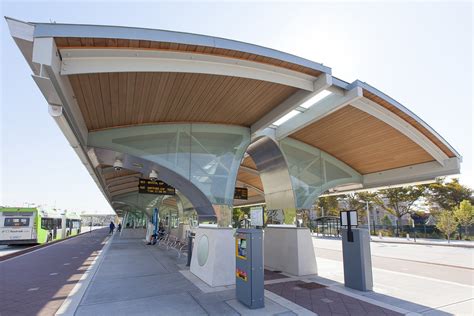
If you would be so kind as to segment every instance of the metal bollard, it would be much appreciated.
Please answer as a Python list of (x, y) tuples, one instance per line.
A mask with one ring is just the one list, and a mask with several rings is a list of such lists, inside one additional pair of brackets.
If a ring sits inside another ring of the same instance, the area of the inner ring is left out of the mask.
[(186, 266), (190, 266), (192, 257), (193, 241), (195, 234), (191, 232), (188, 232), (188, 241), (187, 258), (187, 262)]

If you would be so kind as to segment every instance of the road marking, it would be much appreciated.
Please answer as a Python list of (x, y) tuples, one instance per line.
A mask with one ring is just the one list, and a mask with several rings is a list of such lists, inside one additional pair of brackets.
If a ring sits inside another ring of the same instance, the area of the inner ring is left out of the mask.
[[(376, 255), (372, 254), (372, 257), (376, 257), (384, 259), (398, 260), (401, 261), (412, 262), (422, 264), (434, 265), (452, 268), (471, 270), (471, 272), (474, 268), (470, 267), (447, 264), (436, 262), (431, 262), (415, 260), (396, 257), (388, 256)], [(318, 246), (314, 246), (314, 248), (336, 252), (338, 252), (342, 254), (342, 250), (338, 249), (332, 249), (324, 247), (323, 247), (319, 245)]]
[(65, 266), (70, 265), (70, 263), (64, 263)]
[(71, 258), (73, 259), (77, 259), (79, 257), (75, 256), (73, 257)]
[(333, 301), (329, 299), (325, 298), (324, 298), (320, 300), (326, 303), (332, 303)]
[[(59, 240), (58, 241), (51, 244), (42, 245), (41, 247), (38, 247), (38, 249), (24, 253), (20, 255), (16, 256), (3, 260), (0, 261), (0, 264), (6, 262), (37, 252), (60, 244), (66, 241), (74, 240), (74, 238), (67, 238)], [(72, 237), (82, 237), (85, 232), (74, 236)], [(84, 252), (80, 252), (81, 254)]]
[(35, 291), (39, 290), (39, 287), (35, 288), (31, 288), (26, 291)]
[(373, 270), (378, 270), (391, 273), (393, 274), (405, 276), (412, 278), (417, 278), (435, 282), (445, 283), (446, 284), (458, 286), (463, 287), (470, 289), (474, 289), (474, 286), (459, 283), (450, 281), (432, 278), (413, 274), (406, 273), (395, 271), (378, 268), (373, 268)]
[[(463, 284), (451, 281), (444, 280), (427, 277), (414, 274), (407, 273), (395, 271), (379, 268), (372, 267), (372, 271), (376, 270), (386, 272), (397, 275), (406, 276), (406, 277), (422, 279), (434, 282), (444, 283), (446, 284), (458, 286), (470, 289), (474, 289), (474, 286), (470, 285)], [(343, 262), (338, 260), (323, 258), (319, 259), (319, 260), (323, 259), (324, 260), (337, 262), (341, 264), (343, 264)]]
[(51, 273), (48, 275), (52, 276), (57, 275), (60, 273)]

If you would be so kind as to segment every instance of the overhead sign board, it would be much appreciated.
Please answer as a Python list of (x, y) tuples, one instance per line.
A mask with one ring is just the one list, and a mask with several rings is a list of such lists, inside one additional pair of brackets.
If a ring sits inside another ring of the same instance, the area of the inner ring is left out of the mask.
[(244, 187), (235, 187), (234, 195), (234, 199), (247, 200), (248, 198), (248, 189)]
[(169, 195), (173, 195), (177, 194), (175, 188), (160, 180), (140, 179), (139, 178), (139, 183), (138, 187), (139, 189), (139, 193), (148, 194)]

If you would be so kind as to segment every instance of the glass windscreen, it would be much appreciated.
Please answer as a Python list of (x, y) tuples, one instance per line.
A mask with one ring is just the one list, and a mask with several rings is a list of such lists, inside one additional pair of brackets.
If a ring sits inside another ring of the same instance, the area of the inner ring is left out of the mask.
[(29, 226), (30, 220), (29, 218), (5, 218), (4, 225), (6, 227), (18, 227)]

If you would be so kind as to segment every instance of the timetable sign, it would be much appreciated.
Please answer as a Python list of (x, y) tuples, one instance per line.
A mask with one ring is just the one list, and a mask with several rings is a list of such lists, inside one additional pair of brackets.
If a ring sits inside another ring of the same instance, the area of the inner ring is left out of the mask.
[(234, 195), (234, 199), (247, 200), (248, 198), (248, 189), (244, 187), (235, 187)]
[(139, 189), (139, 193), (149, 194), (168, 195), (173, 195), (177, 194), (175, 188), (160, 180), (140, 179), (139, 178), (139, 183), (138, 187)]

